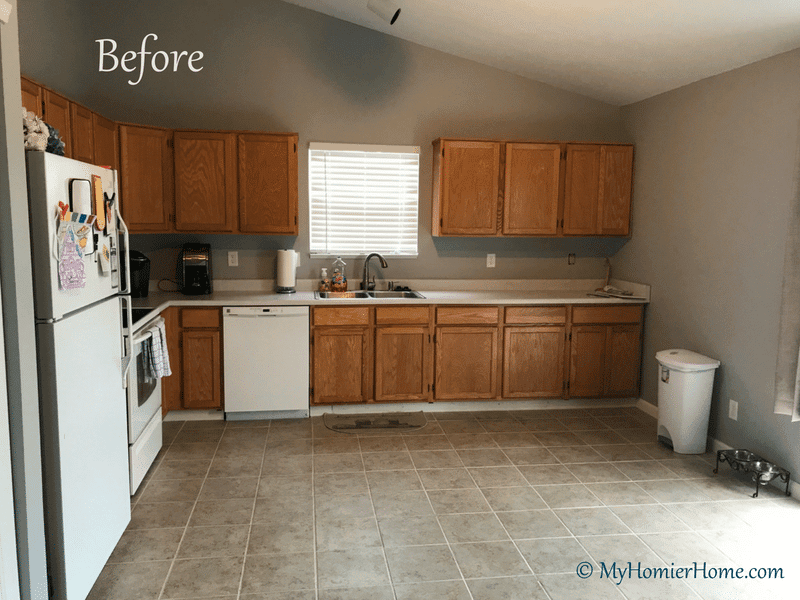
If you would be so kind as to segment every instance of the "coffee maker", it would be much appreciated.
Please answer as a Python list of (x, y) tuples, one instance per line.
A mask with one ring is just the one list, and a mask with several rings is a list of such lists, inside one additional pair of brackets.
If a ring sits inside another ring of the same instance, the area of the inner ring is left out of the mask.
[(178, 284), (182, 293), (190, 295), (212, 294), (210, 244), (183, 244), (178, 261)]

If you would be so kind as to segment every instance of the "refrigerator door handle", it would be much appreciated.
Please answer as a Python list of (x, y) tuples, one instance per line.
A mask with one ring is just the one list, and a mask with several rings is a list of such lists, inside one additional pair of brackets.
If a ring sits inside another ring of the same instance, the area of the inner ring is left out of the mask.
[(121, 358), (122, 374), (122, 380), (123, 388), (128, 388), (128, 378), (133, 352), (132, 329), (132, 302), (129, 296), (119, 296), (120, 300), (124, 305), (123, 309), (126, 314), (125, 316), (129, 325), (122, 328), (123, 336), (123, 354)]
[(119, 259), (120, 263), (125, 265), (123, 270), (120, 264), (120, 270), (125, 272), (124, 282), (120, 282), (121, 288), (119, 294), (131, 294), (131, 281), (129, 255), (130, 251), (129, 243), (129, 230), (122, 217), (119, 207), (119, 197), (117, 194), (117, 200), (115, 204), (115, 212), (117, 220), (123, 234), (124, 244)]

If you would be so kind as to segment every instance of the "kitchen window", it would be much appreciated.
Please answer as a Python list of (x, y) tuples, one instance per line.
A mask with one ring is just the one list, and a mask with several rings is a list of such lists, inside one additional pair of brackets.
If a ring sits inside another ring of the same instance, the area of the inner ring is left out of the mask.
[(371, 252), (379, 252), (385, 256), (416, 257), (418, 253), (419, 158), (419, 146), (389, 146), (311, 142), (309, 149), (310, 253), (320, 255), (361, 255)]

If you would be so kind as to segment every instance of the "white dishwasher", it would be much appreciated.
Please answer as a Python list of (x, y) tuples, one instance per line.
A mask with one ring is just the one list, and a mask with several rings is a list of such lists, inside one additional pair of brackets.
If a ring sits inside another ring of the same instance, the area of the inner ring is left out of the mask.
[(309, 415), (309, 310), (307, 306), (272, 306), (268, 307), (223, 307), (223, 316), (225, 413), (228, 420), (262, 419), (305, 417)]

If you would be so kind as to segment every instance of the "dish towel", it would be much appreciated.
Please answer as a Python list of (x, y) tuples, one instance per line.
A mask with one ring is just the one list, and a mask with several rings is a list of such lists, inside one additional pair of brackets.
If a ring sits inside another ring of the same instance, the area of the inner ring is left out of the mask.
[(170, 366), (166, 338), (166, 334), (164, 321), (162, 319), (146, 331), (151, 334), (146, 347), (148, 350), (147, 363), (151, 377), (158, 378), (168, 376), (172, 374)]

